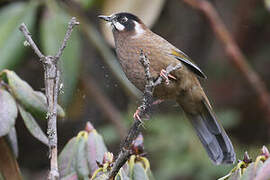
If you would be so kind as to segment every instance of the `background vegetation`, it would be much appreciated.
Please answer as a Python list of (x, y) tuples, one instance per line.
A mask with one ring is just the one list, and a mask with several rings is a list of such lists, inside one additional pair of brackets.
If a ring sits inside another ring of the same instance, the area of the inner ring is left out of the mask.
[[(0, 72), (4, 69), (14, 70), (20, 78), (27, 82), (37, 91), (44, 91), (44, 84), (42, 67), (30, 48), (23, 46), (24, 39), (17, 27), (24, 21), (31, 32), (33, 38), (45, 54), (55, 54), (64, 36), (67, 24), (71, 16), (76, 16), (80, 22), (80, 26), (73, 32), (69, 43), (61, 59), (63, 89), (61, 94), (60, 103), (64, 108), (66, 113), (64, 120), (58, 120), (58, 129), (59, 151), (61, 151), (68, 140), (75, 136), (83, 129), (87, 121), (91, 122), (103, 137), (108, 149), (116, 155), (118, 151), (120, 141), (132, 121), (132, 115), (137, 107), (140, 94), (125, 78), (117, 62), (110, 38), (105, 26), (98, 21), (97, 15), (123, 11), (134, 12), (148, 24), (154, 32), (162, 36), (177, 47), (185, 52), (202, 68), (209, 78), (201, 82), (210, 99), (220, 120), (231, 138), (236, 150), (238, 159), (242, 159), (245, 151), (249, 152), (250, 156), (254, 159), (263, 144), (269, 147), (270, 127), (270, 119), (265, 107), (252, 86), (230, 60), (231, 58), (214, 33), (212, 27), (204, 15), (181, 0), (157, 0), (147, 1), (103, 0), (35, 1), (0, 1)], [(228, 173), (232, 166), (214, 166), (209, 160), (190, 125), (185, 118), (180, 108), (173, 102), (166, 102), (153, 109), (151, 120), (146, 122), (143, 132), (147, 157), (151, 163), (151, 169), (156, 179), (165, 179), (202, 180), (215, 179)], [(213, 5), (245, 56), (249, 64), (258, 74), (264, 82), (267, 88), (270, 89), (270, 43), (270, 10), (269, 1), (241, 0), (236, 1), (232, 0), (209, 0)], [(48, 157), (48, 148), (36, 139), (28, 132), (26, 123), (22, 119), (24, 110), (19, 109), (22, 113), (16, 120), (16, 128), (19, 148), (18, 162), (25, 179), (46, 179), (49, 164)], [(42, 117), (35, 117), (38, 123), (46, 133), (46, 123)]]

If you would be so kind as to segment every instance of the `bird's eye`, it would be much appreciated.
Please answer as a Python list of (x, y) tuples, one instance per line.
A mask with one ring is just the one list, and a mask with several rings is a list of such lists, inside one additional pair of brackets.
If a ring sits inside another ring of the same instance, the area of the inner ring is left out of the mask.
[(127, 17), (123, 17), (122, 19), (121, 17), (121, 23), (125, 23), (128, 19)]

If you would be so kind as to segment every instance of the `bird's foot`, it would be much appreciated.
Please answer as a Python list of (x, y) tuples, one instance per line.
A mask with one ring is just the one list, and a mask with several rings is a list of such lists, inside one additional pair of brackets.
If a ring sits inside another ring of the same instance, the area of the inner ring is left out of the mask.
[(142, 121), (139, 114), (140, 114), (140, 110), (138, 109), (137, 109), (133, 116), (133, 118), (142, 122)]
[(162, 69), (160, 73), (160, 75), (165, 81), (168, 86), (169, 82), (169, 78), (172, 79), (176, 80), (176, 77), (175, 77), (170, 74), (164, 69)]
[[(141, 112), (139, 111), (142, 111), (138, 108), (134, 114), (133, 117), (134, 119), (140, 121), (142, 124), (143, 127), (143, 122), (141, 116), (140, 118), (140, 114)], [(149, 118), (151, 117), (147, 114), (144, 114), (144, 115), (143, 119), (144, 118), (147, 120), (151, 119)]]
[(161, 99), (157, 99), (159, 100), (155, 100), (152, 104), (153, 105), (157, 105), (163, 102), (165, 100)]

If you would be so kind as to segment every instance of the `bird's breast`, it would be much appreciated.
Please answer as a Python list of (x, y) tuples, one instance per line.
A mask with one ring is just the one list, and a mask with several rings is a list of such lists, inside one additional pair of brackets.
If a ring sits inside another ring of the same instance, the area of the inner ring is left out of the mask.
[(142, 91), (143, 91), (145, 84), (144, 68), (142, 66), (139, 61), (140, 55), (140, 50), (136, 47), (128, 47), (124, 44), (120, 44), (122, 43), (120, 41), (118, 45), (116, 45), (116, 50), (118, 58), (123, 70), (127, 77), (136, 87)]

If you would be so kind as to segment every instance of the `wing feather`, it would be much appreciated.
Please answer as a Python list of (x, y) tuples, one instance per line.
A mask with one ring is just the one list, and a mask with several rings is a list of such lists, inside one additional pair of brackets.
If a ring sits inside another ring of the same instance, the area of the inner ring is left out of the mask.
[(197, 65), (191, 61), (189, 57), (181, 51), (179, 50), (173, 50), (171, 54), (172, 55), (178, 60), (184, 63), (185, 63), (190, 70), (200, 77), (204, 78), (205, 80), (207, 77)]

